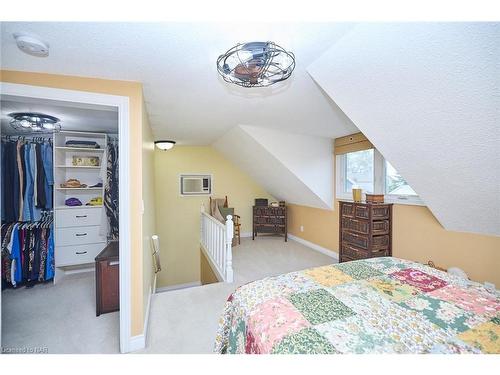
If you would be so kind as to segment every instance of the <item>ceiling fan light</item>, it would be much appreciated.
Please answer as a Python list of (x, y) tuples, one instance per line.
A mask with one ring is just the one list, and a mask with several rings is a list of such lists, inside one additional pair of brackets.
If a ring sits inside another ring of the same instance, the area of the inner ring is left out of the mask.
[(40, 113), (22, 112), (18, 112), (14, 113), (10, 113), (8, 116), (12, 118), (9, 123), (11, 127), (18, 131), (25, 133), (33, 132), (40, 133), (50, 133), (59, 132), (61, 129), (61, 124), (59, 119), (53, 116)]
[(293, 53), (286, 50), (273, 42), (248, 42), (250, 43), (239, 44), (231, 48), (217, 59), (217, 68), (218, 72), (226, 82), (235, 84), (242, 87), (265, 87), (287, 79), (290, 77), (295, 67), (295, 57)]
[(19, 123), (21, 127), (26, 128), (30, 128), (32, 124), (31, 123), (31, 122), (25, 119), (24, 119), (19, 122)]

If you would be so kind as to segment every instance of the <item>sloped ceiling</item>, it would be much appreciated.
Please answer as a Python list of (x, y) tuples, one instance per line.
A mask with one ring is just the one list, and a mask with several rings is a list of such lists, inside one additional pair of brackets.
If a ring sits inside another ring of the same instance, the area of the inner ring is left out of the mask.
[(308, 67), (308, 71), (315, 80), (402, 175), (419, 194), (443, 226), (448, 230), (500, 235), (500, 24), (487, 23), (407, 24), (359, 24)]
[(333, 195), (333, 155), (332, 140), (328, 138), (302, 135), (250, 126), (240, 126), (234, 128), (213, 144), (215, 148), (262, 185), (265, 190), (278, 199), (297, 204), (327, 209), (332, 209)]

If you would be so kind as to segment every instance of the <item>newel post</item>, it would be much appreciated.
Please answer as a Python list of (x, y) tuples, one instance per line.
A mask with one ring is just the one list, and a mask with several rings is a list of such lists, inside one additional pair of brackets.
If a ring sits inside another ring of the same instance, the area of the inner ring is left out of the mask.
[(225, 270), (226, 278), (226, 282), (232, 283), (233, 281), (232, 255), (232, 241), (234, 233), (234, 225), (232, 219), (232, 215), (227, 215), (226, 225), (226, 236), (225, 243), (226, 259)]

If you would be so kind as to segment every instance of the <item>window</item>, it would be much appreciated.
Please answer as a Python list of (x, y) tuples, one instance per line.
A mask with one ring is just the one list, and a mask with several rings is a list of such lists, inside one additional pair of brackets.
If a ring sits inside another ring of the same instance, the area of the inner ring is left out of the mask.
[(409, 185), (403, 178), (387, 160), (385, 160), (385, 169), (384, 167), (385, 175), (385, 194), (390, 195), (417, 196), (417, 194)]
[(418, 195), (390, 163), (375, 149), (361, 150), (336, 156), (336, 169), (337, 185), (336, 194), (337, 198), (344, 199), (352, 199), (352, 188), (357, 187), (362, 189), (364, 193), (384, 194), (386, 202), (414, 204), (423, 204)]
[(374, 149), (359, 151), (345, 154), (345, 161), (343, 191), (346, 192), (351, 192), (353, 187), (357, 187), (363, 189), (363, 191), (370, 193), (374, 191), (374, 175), (373, 171), (374, 163)]

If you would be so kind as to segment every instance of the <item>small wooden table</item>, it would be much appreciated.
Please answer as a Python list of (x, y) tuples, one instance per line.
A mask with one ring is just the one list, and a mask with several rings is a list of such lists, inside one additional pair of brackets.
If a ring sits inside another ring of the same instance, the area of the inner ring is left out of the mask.
[(112, 241), (96, 256), (95, 261), (96, 285), (96, 316), (106, 313), (117, 311), (119, 310), (119, 241)]

